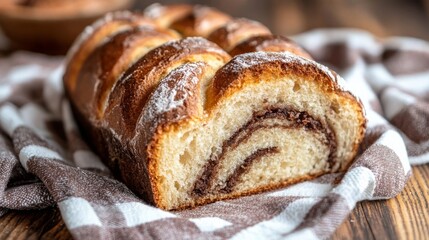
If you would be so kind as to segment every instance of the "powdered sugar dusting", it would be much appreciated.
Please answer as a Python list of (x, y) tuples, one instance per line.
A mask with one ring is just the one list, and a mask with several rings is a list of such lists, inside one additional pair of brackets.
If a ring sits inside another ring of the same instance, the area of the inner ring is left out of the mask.
[(306, 66), (311, 66), (315, 67), (324, 73), (333, 82), (339, 87), (341, 91), (346, 91), (350, 92), (353, 96), (357, 98), (357, 96), (351, 92), (344, 79), (342, 78), (327, 67), (312, 60), (307, 59), (292, 53), (286, 52), (253, 52), (239, 55), (233, 58), (227, 65), (228, 71), (236, 72), (240, 72), (244, 69), (251, 68), (264, 63), (277, 61), (284, 62)]
[[(286, 42), (285, 40), (278, 38), (272, 38), (274, 39), (270, 39), (264, 40), (261, 44), (260, 42), (260, 47), (261, 49), (265, 49), (273, 45), (277, 44), (281, 44)], [(255, 47), (258, 45), (258, 41), (256, 40), (254, 40), (250, 42), (249, 45)]]
[[(191, 84), (192, 86), (197, 84), (199, 80), (198, 77), (201, 73), (201, 70), (198, 66), (203, 64), (200, 63), (191, 63), (182, 66), (174, 70), (163, 80), (154, 93), (151, 98), (151, 102), (150, 107), (154, 114), (161, 114), (180, 107), (183, 107), (185, 100), (193, 93), (187, 90)], [(178, 74), (182, 77), (177, 81), (174, 76)]]
[[(204, 38), (200, 37), (188, 37), (182, 40), (191, 46), (203, 46), (205, 45), (210, 47), (207, 47), (207, 51), (217, 53), (221, 55), (227, 55), (227, 54), (224, 50), (220, 48), (215, 44), (211, 42)], [(183, 48), (183, 46), (182, 46), (179, 48)], [(189, 45), (185, 45), (185, 47), (187, 46)]]
[[(163, 119), (163, 114), (184, 108), (186, 108), (186, 101), (196, 93), (193, 90), (200, 80), (199, 78), (202, 73), (205, 64), (201, 62), (191, 63), (185, 64), (173, 70), (164, 78), (162, 80), (149, 99), (140, 117), (139, 123), (140, 127), (137, 127), (137, 133), (131, 142), (134, 142), (138, 139), (149, 140), (150, 136), (145, 136), (141, 138), (140, 134), (153, 134)], [(172, 123), (185, 118), (187, 114), (182, 114), (177, 111), (175, 112), (177, 113), (169, 115), (168, 120), (171, 124)]]
[[(139, 25), (152, 24), (151, 20), (145, 18), (142, 14), (134, 12), (128, 11), (118, 11), (112, 12), (107, 14), (103, 17), (99, 19), (92, 24), (86, 27), (83, 32), (79, 35), (68, 52), (66, 58), (66, 62), (69, 62), (73, 57), (79, 50), (84, 43), (89, 39), (99, 30), (109, 22), (120, 21), (126, 21), (132, 23), (138, 23)], [(133, 26), (133, 24), (129, 24), (129, 26), (125, 26), (125, 28), (129, 28)], [(99, 44), (104, 43), (101, 41)]]
[(276, 61), (289, 62), (294, 62), (298, 64), (308, 64), (305, 59), (301, 58), (289, 53), (279, 53), (257, 52), (250, 52), (252, 53), (247, 53), (236, 56), (228, 65), (234, 71), (242, 71), (242, 69), (246, 69), (251, 68), (264, 63)]
[(229, 56), (224, 50), (220, 48), (215, 44), (201, 37), (188, 37), (180, 40), (177, 40), (169, 41), (163, 44), (163, 46), (169, 46), (174, 48), (180, 51), (189, 51), (192, 55), (192, 51), (198, 48), (204, 48), (207, 53), (214, 53), (225, 57)]
[(225, 26), (227, 32), (234, 32), (238, 30), (242, 27), (245, 26), (247, 27), (252, 25), (254, 26), (258, 26), (263, 27), (265, 26), (256, 21), (244, 18), (237, 18), (227, 23)]
[(144, 15), (150, 18), (152, 18), (154, 19), (159, 17), (162, 16), (163, 12), (165, 7), (158, 3), (154, 3), (147, 7), (144, 11)]
[(321, 71), (333, 82), (334, 82), (336, 87), (341, 91), (349, 93), (351, 95), (363, 106), (362, 102), (358, 95), (354, 93), (343, 78), (327, 67), (321, 64), (309, 59), (307, 59), (289, 52), (252, 52), (238, 55), (232, 59), (225, 67), (225, 71), (229, 72), (227, 71), (238, 73), (242, 72), (244, 69), (248, 69), (264, 63), (278, 61), (288, 63), (296, 64), (304, 66), (310, 66), (315, 67)]
[(99, 19), (92, 24), (86, 27), (84, 30), (77, 38), (70, 49), (66, 57), (66, 62), (70, 62), (69, 61), (76, 53), (83, 43), (93, 35), (95, 31), (99, 29), (107, 23), (113, 21), (117, 19), (132, 19), (136, 14), (129, 11), (117, 11), (119, 12), (114, 12), (106, 14), (105, 16)]
[(243, 21), (235, 20), (233, 21), (232, 21), (226, 24), (225, 27), (227, 32), (233, 32), (238, 30), (242, 25)]

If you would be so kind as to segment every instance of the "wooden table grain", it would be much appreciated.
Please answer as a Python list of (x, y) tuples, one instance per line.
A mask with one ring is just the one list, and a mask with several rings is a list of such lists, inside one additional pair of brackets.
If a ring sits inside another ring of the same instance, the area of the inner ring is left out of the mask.
[[(396, 197), (389, 200), (369, 201), (358, 203), (355, 209), (333, 235), (331, 239), (360, 239), (364, 240), (371, 239), (429, 239), (429, 165), (421, 166), (413, 167), (413, 174), (402, 192)], [(50, 208), (45, 210), (35, 211), (10, 212), (0, 218), (0, 239), (73, 239), (63, 223), (58, 208)]]

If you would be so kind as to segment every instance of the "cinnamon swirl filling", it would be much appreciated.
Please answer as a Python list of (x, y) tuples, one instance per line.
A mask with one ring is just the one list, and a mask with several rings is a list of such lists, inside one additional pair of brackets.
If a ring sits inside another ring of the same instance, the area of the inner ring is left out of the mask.
[(334, 165), (335, 155), (337, 147), (336, 138), (334, 133), (328, 125), (323, 123), (305, 111), (299, 111), (291, 107), (284, 107), (280, 108), (272, 107), (261, 111), (254, 113), (252, 119), (237, 131), (228, 139), (224, 141), (220, 150), (212, 153), (210, 158), (204, 167), (202, 172), (195, 182), (192, 190), (191, 195), (195, 197), (202, 197), (211, 193), (228, 193), (232, 192), (235, 186), (240, 183), (240, 178), (251, 169), (252, 165), (266, 156), (279, 153), (281, 146), (273, 146), (266, 148), (262, 148), (257, 150), (244, 159), (241, 164), (237, 165), (229, 176), (224, 184), (216, 183), (216, 177), (221, 163), (228, 152), (233, 150), (250, 138), (255, 131), (263, 129), (272, 129), (274, 128), (282, 130), (291, 129), (302, 129), (319, 133), (321, 137), (317, 139), (329, 148), (329, 153), (327, 162), (330, 168)]

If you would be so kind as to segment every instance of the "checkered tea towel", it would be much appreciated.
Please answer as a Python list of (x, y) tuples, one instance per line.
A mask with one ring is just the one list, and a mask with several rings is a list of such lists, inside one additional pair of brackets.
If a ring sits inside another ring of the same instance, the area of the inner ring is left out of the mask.
[(351, 89), (360, 96), (367, 110), (368, 128), (360, 153), (348, 171), (343, 174), (329, 174), (314, 180), (300, 183), (280, 190), (214, 203), (188, 210), (167, 212), (148, 205), (131, 192), (126, 186), (112, 177), (108, 170), (82, 139), (71, 114), (69, 104), (63, 95), (61, 76), (63, 71), (63, 59), (21, 52), (0, 59), (0, 215), (9, 210), (40, 209), (57, 204), (68, 229), (74, 238), (79, 239), (313, 239), (329, 237), (353, 209), (358, 201), (392, 198), (401, 191), (411, 173), (410, 164), (422, 164), (429, 161), (429, 43), (420, 40), (405, 38), (378, 39), (367, 33), (354, 30), (319, 30), (299, 35), (294, 38), (318, 60), (334, 69), (348, 81)]

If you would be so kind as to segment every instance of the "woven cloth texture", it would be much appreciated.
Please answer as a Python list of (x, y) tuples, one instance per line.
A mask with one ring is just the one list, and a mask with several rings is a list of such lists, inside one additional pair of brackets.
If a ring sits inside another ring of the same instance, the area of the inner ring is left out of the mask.
[(275, 191), (213, 203), (188, 210), (167, 212), (146, 204), (134, 194), (122, 183), (113, 177), (97, 155), (93, 153), (79, 133), (67, 100), (63, 95), (62, 76), (64, 65), (62, 57), (51, 57), (25, 52), (18, 52), (0, 59), (0, 216), (10, 210), (42, 209), (54, 205), (58, 206), (66, 226), (75, 239), (300, 239), (321, 239), (329, 237), (348, 215), (359, 201), (392, 198), (402, 190), (411, 173), (410, 165), (429, 163), (429, 44), (421, 40), (408, 38), (379, 39), (365, 32), (354, 30), (317, 30), (293, 37), (297, 42), (312, 54), (315, 59), (327, 65), (344, 77), (352, 91), (360, 97), (365, 107), (368, 122), (366, 135), (354, 164), (343, 174), (330, 174)]

